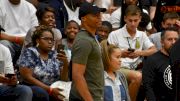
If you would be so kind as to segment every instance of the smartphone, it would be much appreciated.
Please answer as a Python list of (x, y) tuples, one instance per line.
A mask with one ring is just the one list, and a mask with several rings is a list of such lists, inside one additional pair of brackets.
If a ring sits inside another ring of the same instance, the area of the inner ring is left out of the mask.
[(65, 46), (63, 44), (59, 44), (57, 48), (57, 51), (58, 53), (62, 51), (63, 49), (64, 51)]
[(15, 76), (15, 74), (11, 74), (7, 73), (9, 74), (5, 74), (5, 77), (9, 78), (13, 78), (11, 77)]
[(135, 51), (135, 49), (129, 48), (128, 47), (128, 51), (133, 52)]

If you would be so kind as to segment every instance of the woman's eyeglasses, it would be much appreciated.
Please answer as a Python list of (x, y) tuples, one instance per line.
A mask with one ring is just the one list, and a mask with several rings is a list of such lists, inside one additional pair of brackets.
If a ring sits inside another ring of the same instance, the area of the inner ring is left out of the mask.
[(53, 42), (56, 41), (52, 38), (48, 37), (39, 37), (42, 39), (46, 41), (50, 41)]

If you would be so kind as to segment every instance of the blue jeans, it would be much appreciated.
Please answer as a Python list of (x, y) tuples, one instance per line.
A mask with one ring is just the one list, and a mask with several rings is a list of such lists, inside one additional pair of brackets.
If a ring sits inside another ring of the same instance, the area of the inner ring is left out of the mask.
[(32, 101), (32, 91), (30, 87), (23, 85), (10, 86), (4, 85), (0, 85), (0, 99), (3, 101)]
[(32, 89), (33, 93), (33, 101), (49, 101), (49, 95), (47, 91), (40, 87), (36, 86), (28, 86)]
[(17, 59), (18, 59), (21, 52), (22, 46), (20, 46), (20, 45), (13, 42), (11, 42), (7, 40), (0, 40), (0, 43), (9, 48), (12, 58), (13, 62), (13, 64), (16, 64)]

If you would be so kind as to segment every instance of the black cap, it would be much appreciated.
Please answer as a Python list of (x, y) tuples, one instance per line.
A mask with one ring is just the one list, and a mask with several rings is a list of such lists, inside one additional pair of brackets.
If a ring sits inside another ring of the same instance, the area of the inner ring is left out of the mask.
[(79, 18), (80, 20), (82, 16), (83, 17), (88, 14), (96, 14), (101, 12), (105, 12), (107, 10), (104, 8), (100, 8), (97, 6), (92, 4), (92, 3), (85, 2), (81, 4), (79, 11)]

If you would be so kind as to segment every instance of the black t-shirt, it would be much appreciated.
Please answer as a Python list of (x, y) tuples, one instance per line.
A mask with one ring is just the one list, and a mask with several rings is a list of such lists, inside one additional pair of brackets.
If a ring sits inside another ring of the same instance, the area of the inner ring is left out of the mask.
[(174, 84), (172, 84), (174, 96), (173, 98), (176, 98), (172, 101), (180, 101), (180, 40), (178, 40), (173, 46), (170, 51), (170, 60), (172, 75), (172, 83)]
[(171, 72), (169, 62), (169, 57), (163, 54), (162, 52), (158, 51), (158, 52), (148, 57), (143, 62), (142, 76), (143, 78), (143, 85), (145, 89), (146, 93), (147, 100), (150, 101), (173, 101), (172, 94), (172, 83)]
[(177, 12), (180, 16), (180, 7), (179, 9), (180, 5), (180, 0), (158, 0), (155, 16), (153, 21), (154, 25), (157, 30), (157, 31), (161, 31), (162, 30), (161, 25), (161, 23), (163, 19), (164, 14), (168, 12)]

